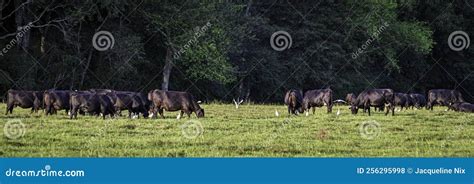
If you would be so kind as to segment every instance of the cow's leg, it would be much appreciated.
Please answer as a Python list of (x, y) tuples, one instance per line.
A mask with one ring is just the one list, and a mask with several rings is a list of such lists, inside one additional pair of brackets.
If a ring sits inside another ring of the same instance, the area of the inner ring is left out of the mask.
[(9, 114), (7, 113), (10, 112), (10, 114), (12, 114), (13, 106), (13, 104), (7, 104), (6, 114), (5, 115)]
[(78, 108), (74, 107), (72, 109), (71, 107), (71, 112), (69, 116), (71, 120), (72, 118), (73, 120), (74, 115), (77, 113), (77, 109)]
[(370, 110), (370, 102), (368, 101), (367, 100), (364, 104), (364, 109), (367, 109), (369, 117), (371, 115)]
[(157, 106), (156, 104), (152, 106), (154, 107), (151, 108), (152, 115), (152, 118), (157, 118), (157, 114), (158, 112), (159, 106)]
[(161, 118), (164, 119), (165, 119), (163, 109), (161, 108), (159, 108), (158, 111), (160, 115)]
[(332, 111), (332, 104), (328, 103), (326, 103), (331, 105), (328, 105), (327, 110), (328, 113), (331, 113)]
[[(188, 118), (191, 118), (192, 111), (188, 110), (185, 112), (188, 116)], [(183, 111), (180, 112), (182, 113)], [(182, 115), (182, 114), (181, 114), (181, 115)]]
[(291, 114), (291, 109), (289, 104), (288, 106), (288, 116), (292, 115)]
[(312, 108), (313, 114), (315, 114), (316, 107), (314, 105)]
[(388, 105), (390, 106), (392, 112), (392, 116), (394, 116), (395, 106), (392, 104)]

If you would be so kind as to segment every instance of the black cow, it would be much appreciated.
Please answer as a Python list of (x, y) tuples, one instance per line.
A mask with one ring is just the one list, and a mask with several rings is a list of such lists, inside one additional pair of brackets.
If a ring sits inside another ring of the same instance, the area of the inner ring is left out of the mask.
[(187, 92), (171, 91), (153, 90), (148, 93), (148, 100), (152, 101), (153, 110), (152, 108), (153, 117), (156, 117), (156, 112), (159, 112), (160, 116), (164, 119), (163, 110), (170, 111), (176, 111), (180, 110), (180, 118), (185, 112), (189, 118), (193, 111), (198, 118), (204, 117), (204, 109), (202, 109), (194, 98), (193, 95)]
[(352, 93), (349, 93), (347, 94), (345, 99), (348, 104), (352, 104), (353, 101), (356, 100), (357, 96), (356, 95)]
[(150, 102), (145, 94), (140, 92), (120, 91), (113, 91), (109, 93), (106, 93), (106, 95), (111, 97), (112, 102), (118, 114), (122, 114), (119, 112), (122, 110), (128, 110), (129, 114), (129, 118), (131, 118), (133, 114), (137, 114), (142, 113), (143, 117), (147, 118), (149, 114), (149, 111), (151, 102)]
[(352, 114), (357, 114), (359, 108), (363, 108), (364, 112), (367, 110), (370, 117), (371, 114), (370, 111), (370, 107), (379, 107), (383, 106), (388, 105), (389, 108), (387, 108), (385, 115), (388, 115), (389, 111), (392, 110), (392, 115), (394, 115), (394, 93), (392, 89), (369, 89), (371, 90), (366, 90), (360, 93), (355, 101), (352, 103), (350, 108), (352, 112)]
[(297, 115), (298, 112), (301, 113), (304, 111), (302, 109), (303, 95), (301, 90), (297, 90), (291, 89), (286, 93), (284, 101), (285, 103), (288, 107), (288, 115), (293, 114)]
[(325, 105), (327, 106), (327, 112), (330, 113), (332, 112), (333, 100), (333, 92), (332, 90), (328, 88), (329, 89), (311, 90), (305, 92), (303, 100), (303, 111), (309, 111), (312, 107), (313, 109), (313, 115), (315, 112), (315, 107), (321, 107)]
[(408, 108), (410, 105), (410, 98), (408, 94), (402, 93), (395, 93), (394, 96), (394, 106), (401, 106), (401, 110), (403, 110), (403, 108), (408, 109)]
[(458, 103), (454, 103), (450, 104), (451, 109), (455, 110), (453, 111), (464, 112), (472, 112), (470, 113), (474, 112), (474, 104), (463, 102), (456, 102)]
[(88, 101), (93, 95), (95, 93), (93, 93), (89, 91), (75, 91), (70, 94), (70, 119), (75, 118), (77, 118), (77, 113), (79, 112), (82, 114), (84, 114), (85, 110), (84, 109)]
[(39, 109), (42, 108), (42, 103), (41, 96), (42, 98), (41, 92), (35, 91), (30, 91), (14, 90), (10, 89), (7, 93), (6, 113), (7, 115), (9, 111), (11, 115), (12, 114), (13, 108), (19, 106), (17, 107), (26, 108), (32, 108), (31, 110), (32, 114), (34, 112), (38, 112)]
[(465, 102), (460, 92), (456, 90), (442, 89), (433, 89), (428, 91), (428, 101), (426, 107), (428, 109), (433, 110), (433, 106), (435, 105), (448, 106), (448, 111), (450, 108), (450, 104), (462, 102)]
[(132, 118), (133, 106), (134, 105), (133, 101), (135, 100), (134, 98), (134, 94), (133, 92), (125, 91), (115, 91), (111, 93), (110, 92), (111, 99), (117, 113), (120, 114), (122, 110), (128, 110), (129, 115), (127, 116), (130, 118)]
[(102, 114), (102, 118), (105, 119), (106, 116), (109, 115), (113, 117), (115, 113), (115, 110), (111, 97), (105, 94), (99, 94), (95, 93), (90, 96), (87, 100), (86, 104), (84, 107), (85, 111), (91, 114), (96, 115)]
[(426, 101), (426, 97), (424, 95), (416, 93), (413, 93), (409, 94), (409, 95), (412, 101), (412, 105), (416, 108), (419, 109), (426, 106), (427, 102)]
[(45, 111), (46, 115), (56, 113), (57, 110), (62, 110), (62, 109), (66, 110), (66, 113), (68, 113), (70, 108), (70, 93), (72, 92), (65, 90), (48, 90), (44, 92), (43, 100), (44, 100)]
[(137, 93), (133, 93), (134, 97), (133, 99), (132, 112), (137, 114), (142, 113), (142, 114), (144, 118), (148, 118), (149, 113), (151, 104), (151, 102), (148, 98), (146, 94), (141, 92), (135, 92)]

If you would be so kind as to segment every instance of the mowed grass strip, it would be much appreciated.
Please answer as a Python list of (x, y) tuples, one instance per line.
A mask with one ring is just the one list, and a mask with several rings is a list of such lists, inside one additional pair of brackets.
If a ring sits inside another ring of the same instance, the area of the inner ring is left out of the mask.
[[(325, 108), (320, 108), (313, 114), (288, 117), (286, 107), (282, 105), (241, 105), (239, 109), (230, 104), (208, 104), (202, 105), (206, 112), (206, 118), (197, 119), (194, 114), (190, 119), (186, 116), (180, 119), (176, 119), (178, 112), (165, 112), (166, 119), (128, 119), (124, 117), (103, 120), (92, 116), (78, 116), (78, 120), (70, 120), (63, 110), (56, 115), (46, 117), (43, 113), (31, 115), (29, 109), (14, 108), (14, 114), (5, 116), (5, 104), (0, 104), (0, 118), (2, 131), (0, 131), (0, 157), (7, 157), (474, 157), (474, 114), (445, 111), (446, 107), (437, 107), (433, 112), (425, 110), (404, 110), (393, 116), (386, 116), (381, 112), (373, 112), (371, 117), (361, 112), (357, 115), (351, 115), (348, 106), (335, 106), (332, 114), (327, 114)], [(7, 138), (5, 129), (7, 122), (18, 122), (19, 119), (25, 127), (24, 135), (16, 139)], [(203, 128), (194, 130), (195, 126), (183, 127), (190, 124), (197, 124)], [(368, 123), (379, 127), (369, 126), (365, 129), (360, 126)], [(335, 115), (339, 109), (341, 115)]]

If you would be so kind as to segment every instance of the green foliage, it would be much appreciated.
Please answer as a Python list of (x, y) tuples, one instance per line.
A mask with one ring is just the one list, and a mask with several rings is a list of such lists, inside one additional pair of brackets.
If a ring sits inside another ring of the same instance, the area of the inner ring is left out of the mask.
[[(3, 17), (16, 10), (14, 4), (2, 4), (0, 36), (16, 32), (18, 20), (32, 21), (38, 19), (32, 29), (26, 50), (16, 47), (10, 50), (0, 58), (1, 81), (0, 92), (4, 92), (10, 88), (39, 89), (57, 88), (68, 89), (111, 88), (119, 90), (147, 90), (160, 88), (167, 54), (171, 50), (173, 67), (170, 79), (170, 90), (188, 90), (201, 99), (229, 101), (238, 96), (257, 102), (281, 102), (284, 94), (291, 87), (305, 90), (331, 87), (335, 92), (335, 98), (343, 98), (346, 93), (352, 92), (357, 93), (367, 88), (387, 87), (402, 92), (418, 92), (423, 93), (432, 88), (457, 88), (471, 102), (474, 98), (470, 93), (474, 88), (474, 79), (470, 73), (474, 68), (474, 64), (470, 60), (474, 55), (472, 47), (460, 52), (454, 52), (447, 46), (447, 38), (452, 31), (461, 30), (471, 34), (474, 30), (473, 9), (461, 1), (448, 2), (396, 1), (367, 0), (363, 1), (278, 1), (274, 3), (258, 1), (241, 1), (221, 3), (217, 1), (169, 1), (165, 0), (137, 2), (129, 1), (45, 1), (41, 0), (28, 3), (28, 12), (16, 12), (7, 17)], [(94, 33), (102, 30), (111, 31), (116, 41), (113, 49), (102, 52), (93, 49), (91, 42)], [(287, 31), (293, 39), (292, 47), (281, 52), (273, 50), (269, 44), (271, 35), (280, 30)], [(7, 45), (14, 37), (10, 36), (0, 40), (0, 46)], [(362, 52), (353, 57), (360, 49)], [(39, 64), (32, 62), (33, 57)], [(10, 79), (19, 84), (14, 85)]]

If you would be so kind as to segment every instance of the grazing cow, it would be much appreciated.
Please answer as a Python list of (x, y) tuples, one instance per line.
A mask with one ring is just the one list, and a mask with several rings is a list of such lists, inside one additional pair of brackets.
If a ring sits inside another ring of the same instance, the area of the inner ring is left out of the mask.
[(297, 115), (298, 112), (301, 113), (303, 112), (302, 107), (303, 98), (303, 94), (301, 90), (297, 90), (291, 89), (286, 93), (284, 101), (285, 103), (288, 107), (288, 115), (293, 114)]
[(348, 104), (352, 104), (353, 101), (356, 100), (357, 96), (356, 95), (352, 93), (349, 93), (347, 94), (345, 99)]
[(413, 93), (409, 94), (409, 95), (412, 101), (412, 105), (416, 108), (419, 109), (426, 106), (427, 102), (426, 101), (426, 97), (424, 95), (416, 93)]
[(450, 108), (449, 104), (461, 102), (465, 102), (460, 92), (456, 90), (440, 89), (433, 89), (428, 91), (428, 100), (426, 108), (432, 110), (434, 105), (448, 106), (448, 111)]
[(70, 119), (74, 118), (73, 117), (77, 119), (77, 115), (78, 111), (82, 114), (84, 114), (85, 110), (84, 109), (88, 101), (93, 95), (95, 93), (93, 93), (89, 91), (75, 91), (70, 94)]
[(121, 110), (128, 110), (129, 114), (128, 117), (131, 118), (133, 114), (137, 114), (142, 113), (144, 118), (148, 118), (148, 115), (150, 107), (151, 102), (150, 102), (145, 94), (140, 92), (120, 91), (113, 91), (111, 92), (106, 94), (111, 97), (112, 103), (113, 103), (115, 108), (119, 115)]
[(128, 110), (129, 115), (127, 116), (130, 118), (132, 117), (133, 105), (134, 105), (133, 100), (134, 102), (134, 96), (133, 92), (123, 91), (115, 91), (111, 93), (110, 94), (111, 98), (115, 108), (115, 111), (119, 113), (117, 114), (121, 114), (121, 110)]
[(106, 116), (109, 115), (113, 117), (115, 113), (115, 109), (113, 105), (111, 97), (107, 95), (103, 94), (99, 94), (95, 93), (97, 94), (92, 94), (87, 100), (86, 104), (84, 107), (85, 111), (91, 114), (96, 115), (102, 114), (102, 118), (105, 119)]
[(401, 106), (401, 110), (403, 110), (404, 106), (407, 110), (410, 104), (410, 99), (408, 95), (409, 94), (401, 93), (395, 93), (394, 96), (394, 106)]
[(472, 112), (470, 113), (474, 112), (474, 104), (463, 102), (458, 102), (450, 104), (451, 109), (455, 110), (453, 111), (464, 112)]
[(305, 92), (303, 100), (303, 111), (309, 111), (312, 107), (313, 109), (313, 115), (315, 112), (315, 107), (321, 107), (325, 105), (327, 106), (327, 112), (330, 113), (332, 112), (333, 100), (333, 92), (332, 90), (328, 88), (329, 89), (311, 90)]
[(14, 90), (10, 89), (7, 93), (7, 100), (6, 113), (7, 115), (9, 111), (11, 115), (12, 114), (13, 108), (18, 106), (22, 108), (32, 108), (31, 110), (32, 114), (34, 112), (38, 112), (38, 111), (42, 106), (41, 104), (42, 100), (37, 98), (42, 98), (41, 92), (35, 91), (28, 91)]
[(43, 96), (46, 115), (56, 113), (57, 110), (62, 110), (62, 109), (66, 110), (66, 113), (68, 113), (70, 108), (70, 93), (72, 92), (65, 90), (48, 90), (44, 92), (44, 96)]
[(139, 115), (141, 112), (144, 118), (148, 118), (150, 107), (151, 102), (150, 102), (145, 94), (140, 92), (134, 93), (136, 92), (132, 93), (132, 113)]
[(352, 112), (352, 114), (357, 114), (359, 108), (363, 108), (364, 112), (368, 110), (369, 117), (371, 115), (370, 111), (370, 107), (379, 107), (383, 106), (388, 105), (385, 115), (388, 115), (389, 111), (392, 110), (392, 115), (394, 115), (394, 93), (392, 89), (369, 89), (371, 90), (366, 90), (360, 93), (355, 101), (352, 103), (350, 108)]
[(185, 112), (190, 118), (191, 113), (194, 112), (198, 118), (204, 117), (204, 111), (195, 100), (192, 94), (187, 92), (171, 91), (153, 90), (148, 93), (148, 100), (152, 101), (153, 110), (152, 108), (153, 117), (156, 117), (156, 112), (159, 112), (160, 116), (164, 119), (163, 110), (170, 111), (176, 111), (180, 110), (180, 118)]

